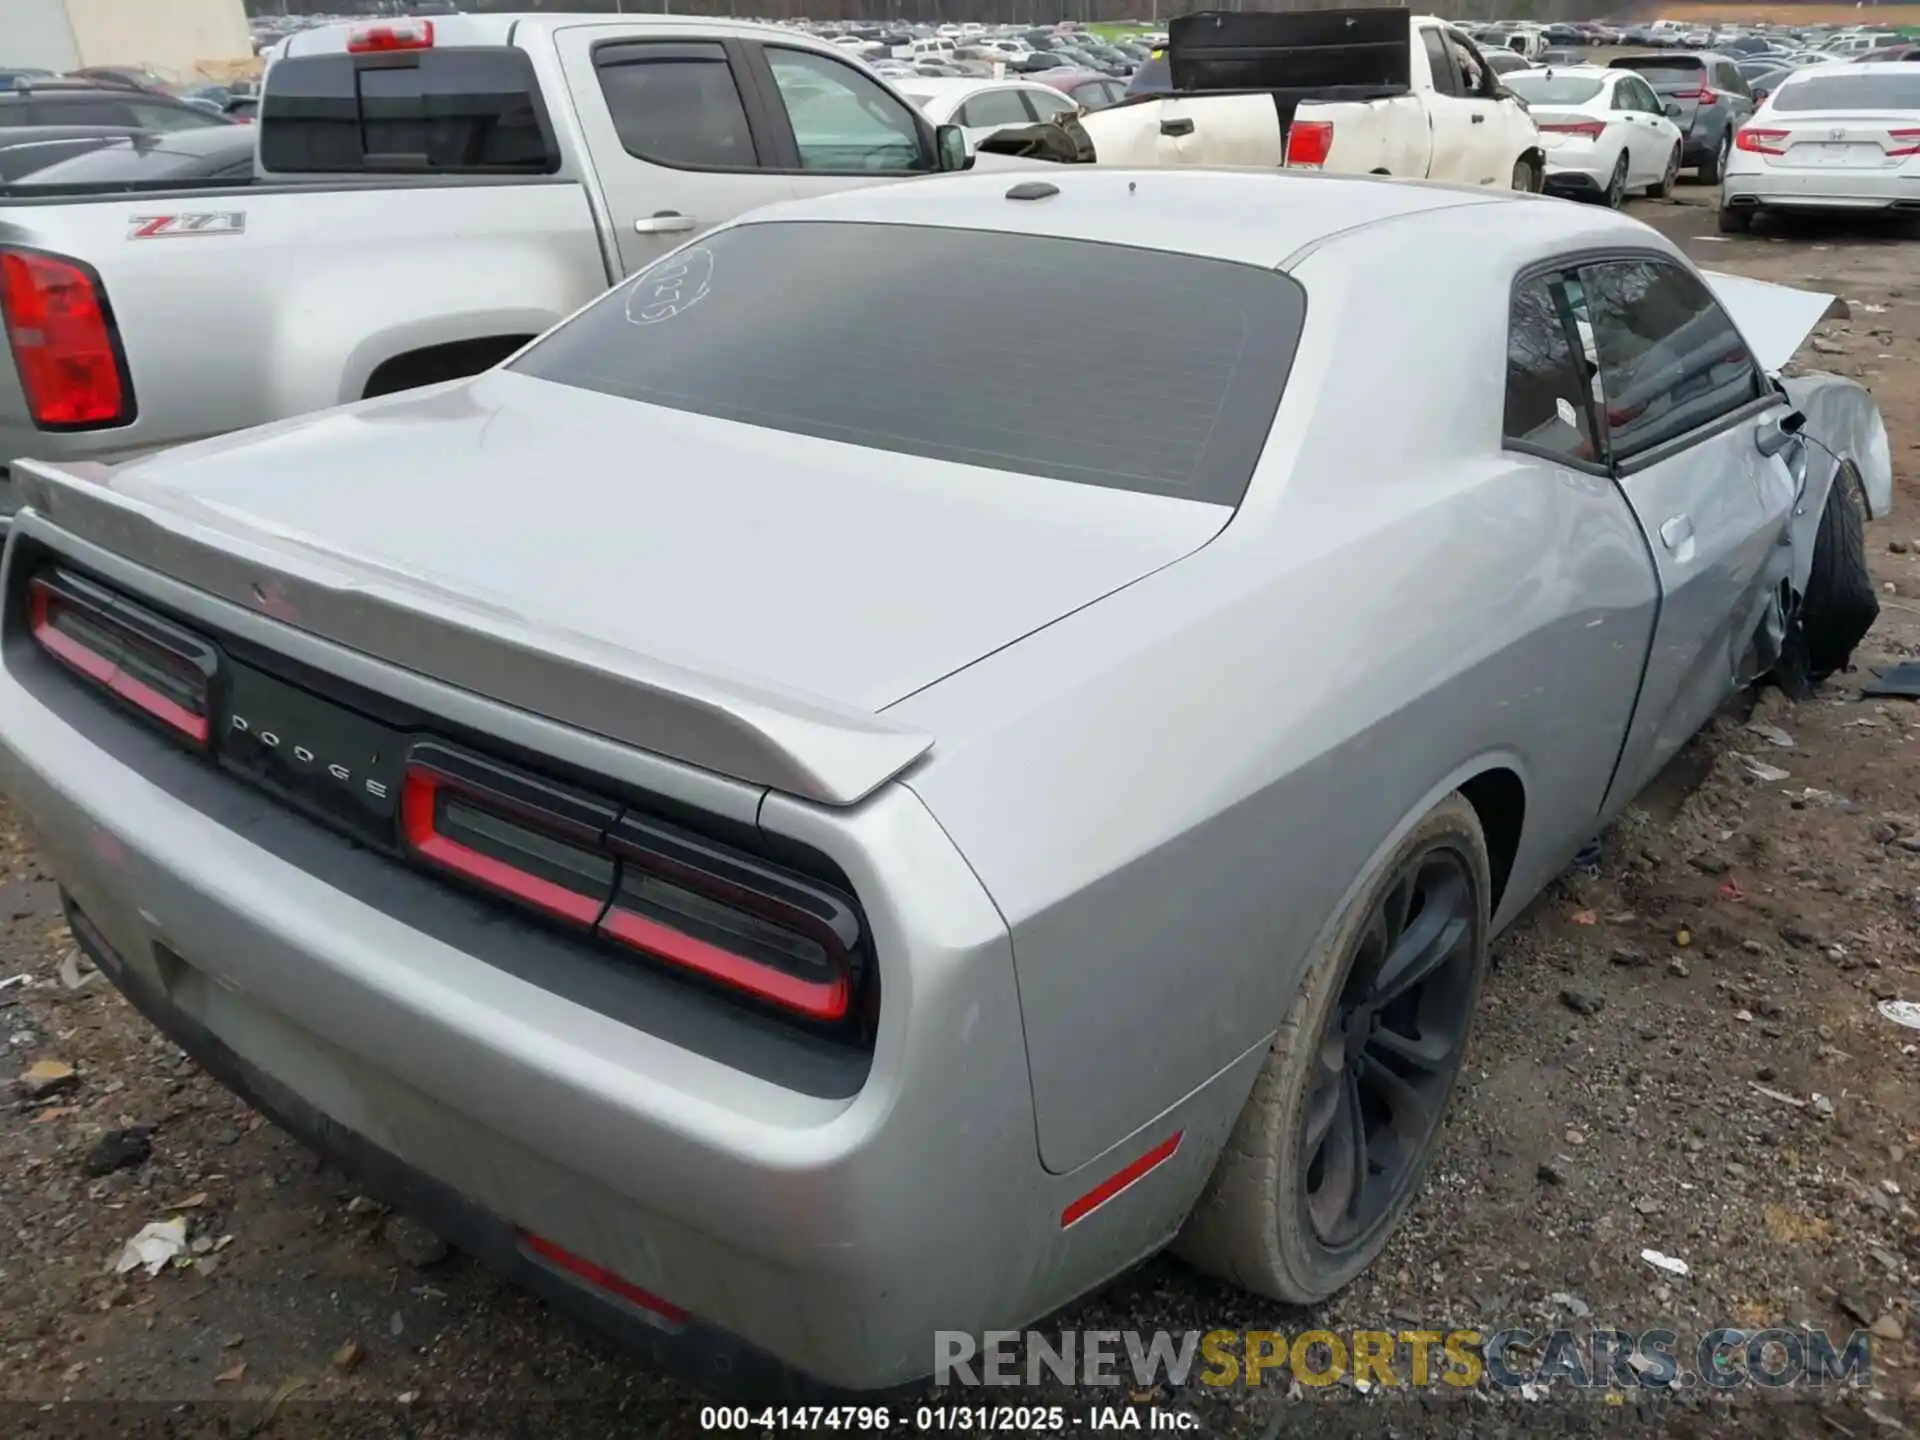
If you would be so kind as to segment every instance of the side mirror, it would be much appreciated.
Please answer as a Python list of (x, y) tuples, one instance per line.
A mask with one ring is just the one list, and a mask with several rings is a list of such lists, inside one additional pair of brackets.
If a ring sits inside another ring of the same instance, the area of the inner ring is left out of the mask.
[(960, 125), (944, 124), (936, 128), (936, 147), (939, 171), (954, 172), (965, 171), (973, 166), (975, 158), (964, 132)]
[(1795, 445), (1805, 424), (1805, 416), (1796, 410), (1762, 425), (1755, 432), (1756, 448), (1762, 456), (1769, 458), (1779, 455)]
[(1665, 108), (1665, 112), (1670, 119), (1679, 119), (1682, 113), (1681, 106), (1676, 102), (1668, 102)]

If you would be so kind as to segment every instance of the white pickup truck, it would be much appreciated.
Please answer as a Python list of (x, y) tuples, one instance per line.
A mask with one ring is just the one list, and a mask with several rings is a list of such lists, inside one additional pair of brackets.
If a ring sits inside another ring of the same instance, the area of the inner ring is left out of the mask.
[[(915, 106), (835, 48), (797, 31), (692, 16), (459, 16), (327, 26), (289, 37), (271, 55), (259, 123), (259, 174), (251, 181), (186, 189), (50, 191), (0, 186), (0, 309), (11, 355), (0, 355), (0, 474), (16, 458), (106, 461), (484, 369), (684, 239), (762, 204), (970, 166), (961, 131), (932, 125)], [(0, 483), (0, 516), (15, 508)]]
[[(1429, 179), (1538, 191), (1545, 159), (1538, 133), (1522, 102), (1507, 92), (1467, 35), (1444, 20), (1393, 7), (1368, 9), (1190, 14), (1172, 21), (1167, 51), (1173, 94), (1138, 97), (1077, 120), (1097, 164), (1275, 166)], [(1038, 156), (1015, 132), (983, 147)]]

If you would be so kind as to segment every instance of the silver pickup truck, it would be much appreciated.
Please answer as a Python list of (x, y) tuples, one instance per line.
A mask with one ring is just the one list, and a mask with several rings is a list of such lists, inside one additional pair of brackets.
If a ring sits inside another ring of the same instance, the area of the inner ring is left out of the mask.
[[(288, 38), (271, 55), (261, 111), (258, 173), (248, 184), (67, 194), (0, 189), (0, 305), (11, 355), (0, 363), (0, 475), (17, 458), (110, 461), (319, 409), (475, 373), (497, 362), (620, 279), (696, 233), (766, 203), (970, 165), (960, 131), (931, 125), (911, 104), (837, 49), (797, 31), (693, 16), (453, 16), (328, 26)], [(0, 484), (0, 515), (14, 509), (10, 485)]]

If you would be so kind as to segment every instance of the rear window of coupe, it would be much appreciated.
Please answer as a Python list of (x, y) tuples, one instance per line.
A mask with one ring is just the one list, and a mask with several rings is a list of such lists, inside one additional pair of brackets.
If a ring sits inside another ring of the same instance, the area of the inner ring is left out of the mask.
[(1087, 241), (938, 227), (795, 221), (745, 224), (721, 231), (658, 262), (540, 341), (510, 368), (529, 376), (676, 410), (886, 451), (1145, 493), (1230, 505), (1239, 503), (1266, 442), (1300, 335), (1306, 299), (1297, 282), (1272, 270), (1221, 260)]
[(1920, 72), (1909, 74), (1866, 73), (1811, 76), (1790, 80), (1774, 92), (1771, 106), (1776, 112), (1805, 111), (1920, 111)]

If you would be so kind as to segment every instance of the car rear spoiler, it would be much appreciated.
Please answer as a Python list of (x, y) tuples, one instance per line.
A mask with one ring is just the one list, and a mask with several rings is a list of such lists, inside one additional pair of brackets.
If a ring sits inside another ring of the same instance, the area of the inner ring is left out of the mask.
[(1261, 12), (1200, 12), (1176, 17), (1169, 25), (1168, 55), (1173, 90), (1178, 93), (1272, 91), (1300, 98), (1378, 98), (1407, 93), (1411, 86), (1411, 10), (1401, 7)]
[(1826, 319), (1847, 319), (1851, 310), (1840, 297), (1713, 271), (1700, 272), (1733, 321), (1765, 371), (1776, 372), (1793, 358), (1812, 331)]
[(748, 679), (709, 673), (627, 651), (444, 591), (419, 576), (351, 563), (207, 506), (190, 512), (158, 506), (116, 487), (112, 468), (95, 463), (54, 464), (23, 459), (11, 467), (21, 503), (6, 544), (10, 564), (21, 540), (37, 541), (83, 568), (142, 572), (250, 613), (527, 712), (741, 781), (834, 806), (852, 806), (929, 751), (934, 737), (896, 722), (808, 695), (772, 691)]

